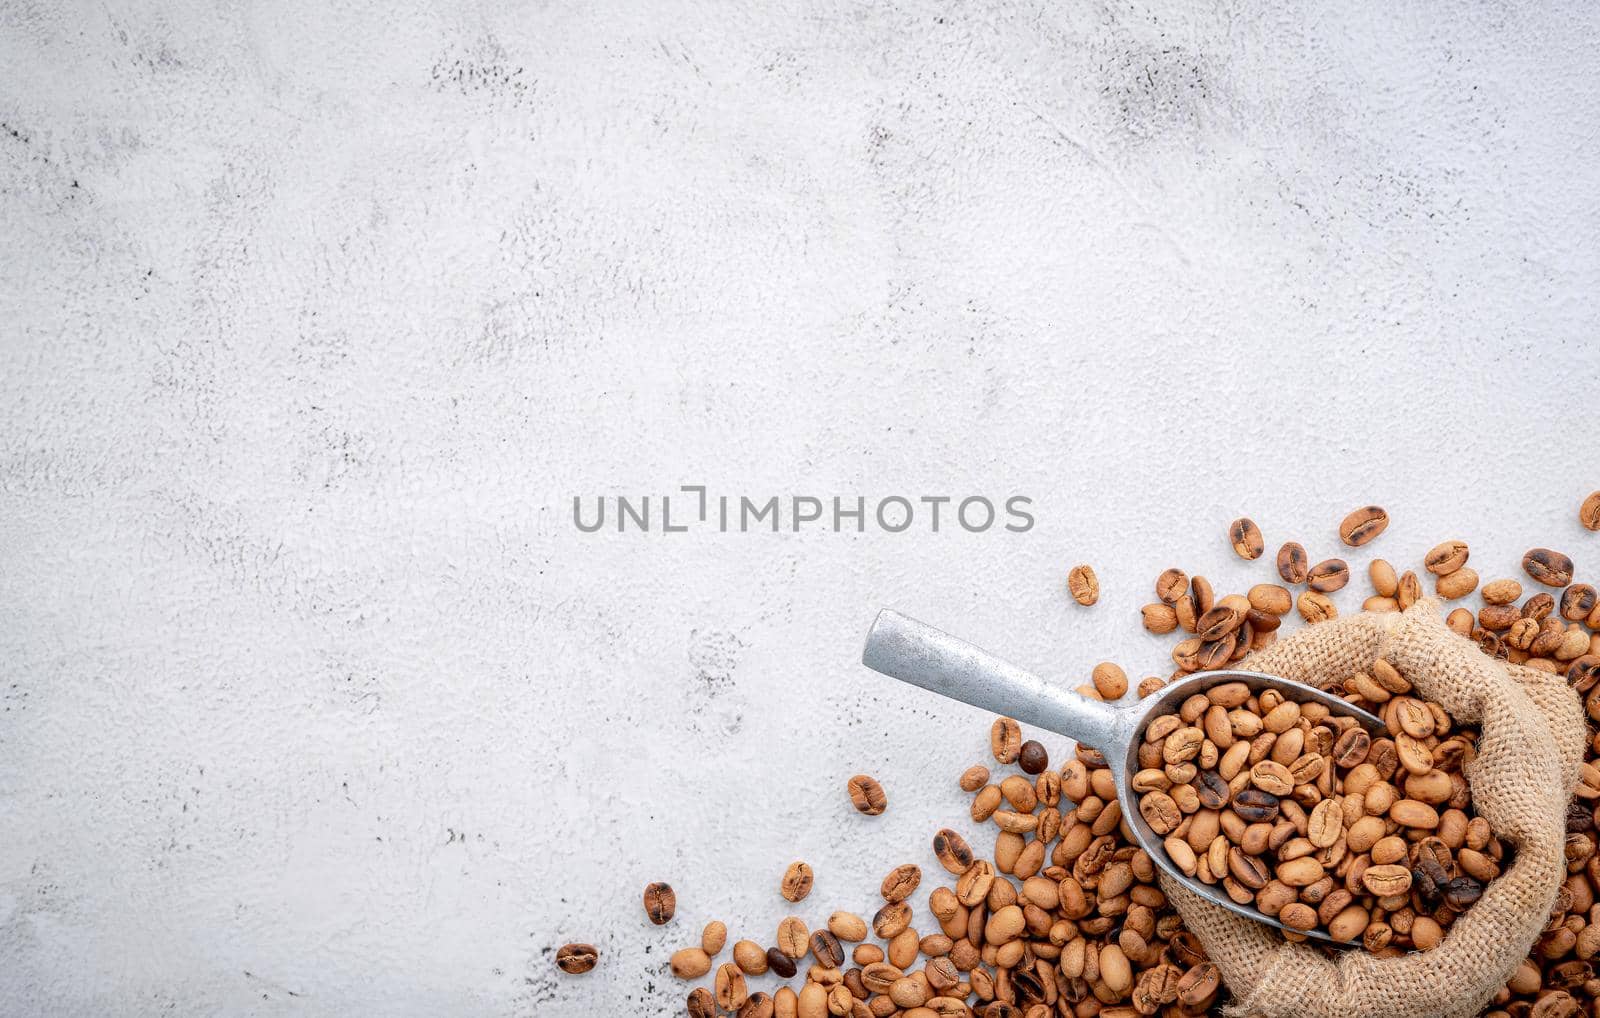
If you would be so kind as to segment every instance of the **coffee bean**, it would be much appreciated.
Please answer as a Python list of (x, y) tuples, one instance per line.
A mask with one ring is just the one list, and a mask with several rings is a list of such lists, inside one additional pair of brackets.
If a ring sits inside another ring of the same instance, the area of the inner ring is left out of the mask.
[(1035, 740), (1028, 740), (1022, 744), (1019, 753), (1018, 763), (1021, 769), (1028, 774), (1037, 775), (1046, 770), (1048, 766), (1048, 753), (1043, 745)]
[(803, 920), (795, 916), (790, 916), (780, 921), (777, 932), (776, 945), (777, 949), (791, 959), (798, 959), (804, 956), (809, 946), (809, 931)]
[(868, 775), (859, 774), (850, 778), (847, 784), (847, 791), (854, 808), (859, 812), (869, 816), (879, 816), (886, 810), (887, 798), (879, 782)]
[(675, 976), (681, 979), (694, 979), (706, 975), (711, 969), (711, 957), (700, 947), (683, 948), (672, 954), (669, 960), (671, 970)]
[(1020, 726), (1014, 719), (1002, 717), (996, 719), (991, 726), (990, 741), (992, 754), (998, 763), (1009, 764), (1016, 762), (1019, 756), (1022, 741)]
[(1310, 569), (1307, 575), (1308, 585), (1315, 591), (1326, 593), (1338, 591), (1347, 585), (1349, 578), (1348, 564), (1342, 559), (1329, 559), (1318, 563)]
[(1278, 819), (1280, 803), (1279, 797), (1257, 788), (1247, 788), (1238, 792), (1234, 797), (1233, 808), (1238, 815), (1248, 822), (1268, 822)]
[(921, 869), (913, 864), (906, 864), (895, 868), (882, 881), (880, 892), (885, 901), (893, 903), (905, 901), (921, 882)]
[(1338, 613), (1334, 604), (1324, 593), (1309, 590), (1301, 593), (1297, 602), (1298, 611), (1306, 622), (1314, 624), (1336, 618)]
[(727, 1011), (734, 1011), (743, 1006), (749, 995), (744, 973), (734, 963), (724, 963), (717, 970), (714, 982), (714, 995), (717, 1005)]
[(1463, 911), (1468, 908), (1480, 898), (1483, 892), (1483, 886), (1476, 880), (1467, 876), (1461, 876), (1446, 882), (1442, 888), (1443, 899), (1448, 907), (1456, 911)]
[(1282, 545), (1277, 555), (1277, 569), (1280, 576), (1286, 583), (1297, 584), (1305, 582), (1308, 572), (1309, 560), (1305, 548), (1297, 542), (1288, 542)]
[(687, 999), (687, 1013), (690, 1018), (717, 1018), (719, 1012), (714, 998), (710, 990), (703, 987), (692, 990)]
[(811, 952), (818, 963), (828, 968), (837, 968), (842, 964), (844, 957), (843, 949), (837, 937), (830, 930), (822, 929), (812, 933), (809, 943)]
[(1522, 561), (1524, 571), (1537, 582), (1552, 587), (1562, 587), (1570, 583), (1573, 575), (1573, 563), (1566, 555), (1546, 548), (1534, 548), (1526, 553)]
[(1229, 529), (1229, 538), (1235, 552), (1243, 559), (1252, 560), (1260, 557), (1264, 549), (1263, 537), (1258, 526), (1248, 518), (1240, 518), (1233, 521)]
[(1465, 596), (1474, 590), (1478, 583), (1478, 574), (1471, 567), (1462, 567), (1449, 573), (1439, 576), (1436, 582), (1436, 591), (1440, 597), (1449, 600)]
[(1586, 621), (1589, 615), (1595, 611), (1597, 604), (1597, 596), (1595, 588), (1588, 584), (1574, 584), (1563, 591), (1560, 601), (1560, 615), (1570, 621)]
[(589, 972), (595, 967), (598, 957), (598, 951), (593, 945), (581, 943), (568, 943), (558, 949), (556, 956), (556, 964), (564, 972), (570, 974), (580, 974)]
[(1388, 525), (1389, 517), (1385, 510), (1377, 506), (1366, 506), (1355, 510), (1346, 516), (1339, 526), (1340, 539), (1348, 546), (1355, 547), (1364, 546), (1382, 533)]
[(1070, 570), (1068, 578), (1068, 588), (1071, 595), (1081, 606), (1092, 606), (1097, 602), (1099, 594), (1098, 580), (1092, 567), (1086, 564), (1080, 564)]
[(1111, 662), (1099, 662), (1092, 671), (1091, 680), (1095, 689), (1102, 698), (1108, 701), (1120, 699), (1128, 691), (1128, 682), (1126, 674), (1121, 667)]
[(732, 951), (732, 957), (734, 962), (742, 972), (748, 975), (760, 975), (765, 974), (767, 967), (766, 953), (759, 945), (747, 939), (736, 942)]
[(958, 833), (949, 829), (942, 829), (935, 834), (933, 841), (934, 852), (943, 867), (951, 873), (959, 876), (971, 868), (973, 861), (973, 854), (965, 839)]
[(1441, 576), (1450, 574), (1464, 566), (1468, 560), (1470, 552), (1465, 541), (1451, 540), (1440, 543), (1428, 552), (1424, 559), (1424, 565), (1428, 572)]
[(1213, 642), (1218, 641), (1237, 631), (1244, 621), (1245, 613), (1232, 606), (1218, 605), (1197, 619), (1197, 634), (1203, 642)]
[(791, 978), (796, 974), (797, 968), (796, 961), (778, 947), (770, 947), (766, 953), (767, 964), (771, 972), (784, 979)]
[(1585, 498), (1579, 509), (1579, 520), (1586, 529), (1593, 531), (1600, 531), (1600, 491), (1595, 491)]
[(772, 998), (763, 991), (757, 991), (749, 996), (736, 1013), (736, 1018), (774, 1018), (774, 1003)]
[(1186, 592), (1188, 584), (1188, 577), (1183, 571), (1175, 568), (1169, 568), (1161, 573), (1158, 577), (1155, 584), (1155, 592), (1160, 602), (1169, 605), (1174, 605)]
[(1489, 605), (1505, 605), (1516, 601), (1521, 596), (1522, 590), (1521, 584), (1513, 579), (1501, 579), (1484, 584), (1480, 592), (1485, 603)]
[(643, 895), (643, 905), (650, 922), (655, 925), (664, 925), (673, 918), (676, 908), (675, 893), (668, 883), (654, 882), (646, 886)]
[(1141, 609), (1142, 623), (1147, 631), (1160, 635), (1172, 632), (1179, 626), (1176, 611), (1169, 605), (1161, 603), (1145, 604)]
[(781, 884), (781, 894), (788, 902), (800, 902), (811, 892), (815, 875), (810, 865), (800, 860), (790, 864), (783, 877)]

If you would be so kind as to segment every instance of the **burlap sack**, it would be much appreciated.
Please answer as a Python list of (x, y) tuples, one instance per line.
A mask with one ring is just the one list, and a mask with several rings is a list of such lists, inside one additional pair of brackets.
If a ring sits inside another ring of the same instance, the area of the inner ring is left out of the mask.
[(1241, 667), (1325, 687), (1339, 683), (1380, 655), (1396, 666), (1422, 695), (1441, 704), (1455, 719), (1481, 727), (1478, 758), (1465, 769), (1476, 809), (1515, 852), (1514, 862), (1451, 927), (1437, 949), (1382, 960), (1358, 948), (1329, 956), (1325, 949), (1284, 941), (1278, 931), (1207, 903), (1165, 877), (1162, 884), (1219, 969), (1235, 1001), (1229, 1013), (1280, 1018), (1287, 1016), (1470, 1016), (1478, 1014), (1528, 952), (1545, 923), (1566, 870), (1564, 865), (1565, 811), (1582, 759), (1586, 728), (1578, 700), (1560, 676), (1495, 661), (1443, 625), (1438, 603), (1427, 598), (1403, 614), (1361, 614), (1310, 626), (1244, 661)]

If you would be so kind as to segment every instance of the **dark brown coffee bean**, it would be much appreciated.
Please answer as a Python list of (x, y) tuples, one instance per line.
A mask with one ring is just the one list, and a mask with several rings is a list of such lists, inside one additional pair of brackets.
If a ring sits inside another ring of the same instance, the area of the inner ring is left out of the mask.
[(958, 833), (949, 829), (940, 829), (933, 838), (934, 851), (942, 866), (949, 872), (958, 876), (970, 869), (973, 863), (973, 854), (966, 840)]
[(665, 882), (653, 882), (644, 889), (643, 900), (644, 908), (651, 923), (659, 926), (671, 921), (675, 913), (676, 903), (675, 891)]
[(870, 816), (879, 816), (885, 811), (887, 804), (886, 794), (877, 780), (867, 775), (859, 774), (850, 778), (847, 784), (847, 792), (856, 810), (861, 813)]
[(1580, 694), (1586, 694), (1600, 683), (1600, 654), (1585, 654), (1575, 659), (1570, 663), (1566, 672), (1566, 679), (1569, 685)]
[(838, 968), (844, 960), (844, 953), (840, 941), (832, 932), (826, 929), (819, 929), (812, 934), (810, 940), (811, 951), (817, 962), (828, 968)]
[(571, 974), (581, 974), (591, 971), (597, 963), (598, 951), (593, 945), (581, 943), (569, 943), (558, 949), (556, 956), (556, 964), (564, 972)]
[(1233, 809), (1240, 817), (1250, 823), (1275, 821), (1279, 815), (1280, 801), (1278, 797), (1256, 788), (1244, 788), (1233, 799)]
[(1544, 548), (1534, 548), (1526, 553), (1522, 562), (1525, 572), (1536, 581), (1549, 587), (1562, 587), (1571, 582), (1574, 567), (1571, 559), (1562, 553)]
[(1347, 563), (1340, 559), (1329, 559), (1318, 563), (1309, 570), (1307, 576), (1309, 586), (1315, 591), (1329, 593), (1339, 590), (1346, 586), (1349, 580), (1349, 571)]
[(778, 976), (786, 979), (795, 975), (797, 968), (795, 961), (777, 947), (771, 947), (765, 952), (769, 969)]
[(1593, 531), (1600, 531), (1600, 490), (1590, 494), (1580, 506), (1579, 517), (1581, 524), (1587, 529)]
[(1024, 1018), (1024, 1013), (1014, 1005), (1000, 1000), (996, 1000), (985, 1005), (980, 1013), (980, 1018)]
[(1048, 768), (1048, 752), (1042, 744), (1035, 740), (1027, 740), (1020, 748), (1018, 762), (1021, 769), (1031, 775), (1038, 775)]
[(1228, 803), (1231, 793), (1229, 784), (1216, 770), (1207, 770), (1199, 773), (1195, 785), (1201, 805), (1209, 809), (1219, 809)]
[(1594, 611), (1597, 601), (1596, 589), (1588, 584), (1575, 584), (1564, 590), (1560, 600), (1560, 612), (1562, 617), (1570, 621), (1585, 621), (1590, 613)]
[(1575, 798), (1569, 802), (1566, 815), (1566, 830), (1570, 833), (1580, 833), (1595, 829), (1595, 822), (1592, 810), (1586, 806), (1585, 801)]
[(1377, 506), (1365, 506), (1352, 512), (1344, 518), (1339, 527), (1340, 538), (1346, 546), (1357, 547), (1364, 546), (1382, 533), (1389, 523), (1389, 517), (1385, 510)]
[(1244, 622), (1245, 612), (1233, 605), (1217, 605), (1200, 617), (1197, 621), (1197, 634), (1203, 642), (1213, 642), (1235, 632)]
[(1240, 518), (1233, 521), (1229, 529), (1229, 538), (1235, 552), (1243, 559), (1252, 560), (1260, 557), (1264, 549), (1263, 536), (1258, 526), (1248, 518)]
[(1479, 899), (1483, 892), (1483, 886), (1475, 879), (1464, 876), (1447, 881), (1442, 888), (1444, 902), (1449, 907), (1457, 911), (1464, 911)]
[(1158, 577), (1155, 584), (1155, 592), (1162, 603), (1169, 605), (1175, 605), (1180, 598), (1187, 592), (1188, 578), (1184, 571), (1174, 568), (1169, 568), (1161, 573)]
[(687, 1003), (687, 1011), (689, 1018), (717, 1018), (719, 1011), (711, 991), (704, 987), (694, 989), (688, 996)]
[(1280, 576), (1286, 583), (1297, 584), (1305, 582), (1308, 572), (1309, 560), (1305, 548), (1297, 542), (1286, 542), (1280, 549), (1277, 556), (1277, 569)]
[(1252, 890), (1259, 890), (1264, 887), (1271, 876), (1271, 872), (1259, 857), (1247, 854), (1239, 846), (1232, 846), (1227, 853), (1227, 861), (1229, 873), (1244, 886)]

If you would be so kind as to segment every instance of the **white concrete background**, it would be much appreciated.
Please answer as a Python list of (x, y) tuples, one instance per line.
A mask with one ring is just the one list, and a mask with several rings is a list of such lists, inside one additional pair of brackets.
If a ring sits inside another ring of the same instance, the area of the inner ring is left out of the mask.
[[(1438, 538), (1466, 537), (1485, 573), (1509, 572), (1531, 544), (1565, 547), (1592, 579), (1600, 549), (1573, 514), (1600, 477), (1595, 451), (1600, 273), (1600, 15), (1591, 3), (1370, 3), (1309, 10), (1271, 3), (683, 4), (440, 3), (0, 4), (0, 210), (0, 1011), (7, 1015), (659, 1015), (682, 1006), (663, 959), (711, 917), (765, 941), (784, 912), (774, 886), (789, 859), (807, 857), (821, 874), (806, 916), (870, 907), (881, 872), (907, 859), (931, 865), (928, 834), (964, 810), (953, 775), (983, 753), (985, 718), (888, 685), (854, 663), (874, 609), (895, 604), (1071, 682), (1107, 656), (1138, 674), (1163, 670), (1165, 644), (1138, 631), (1136, 610), (1159, 569), (1176, 563), (1232, 587), (1271, 572), (1231, 559), (1223, 527), (1237, 513), (1331, 555), (1337, 518), (1367, 500), (1390, 506), (1396, 523), (1372, 551), (1412, 563)], [(577, 535), (569, 521), (573, 494), (661, 492), (689, 482), (736, 494), (1030, 494), (1039, 525), (1024, 535)], [(893, 805), (878, 821), (852, 815), (841, 786), (863, 768), (883, 778)], [(638, 894), (651, 878), (677, 886), (680, 918), (664, 931), (645, 924)], [(553, 947), (573, 938), (598, 943), (604, 964), (583, 979), (554, 972)], [(1104, 602), (1084, 611), (1064, 598), (1065, 570), (1080, 559), (1100, 569)]]

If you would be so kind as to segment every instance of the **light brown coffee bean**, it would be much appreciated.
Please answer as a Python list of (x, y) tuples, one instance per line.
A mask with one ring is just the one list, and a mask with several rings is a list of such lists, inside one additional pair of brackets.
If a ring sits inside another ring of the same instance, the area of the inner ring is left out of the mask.
[(598, 951), (593, 945), (582, 943), (568, 943), (559, 948), (556, 954), (556, 965), (564, 972), (570, 974), (582, 974), (591, 971), (596, 965), (598, 958)]
[(1161, 603), (1151, 603), (1143, 606), (1141, 610), (1142, 624), (1147, 631), (1160, 635), (1174, 632), (1178, 627), (1177, 613), (1172, 606)]
[(689, 1018), (718, 1018), (719, 1012), (711, 990), (701, 987), (695, 989), (688, 995), (686, 1007)]
[(1587, 529), (1593, 531), (1600, 531), (1600, 491), (1595, 491), (1585, 498), (1579, 508), (1579, 521)]
[(1184, 571), (1174, 568), (1169, 568), (1160, 574), (1155, 583), (1155, 592), (1158, 600), (1167, 605), (1175, 605), (1179, 599), (1186, 594), (1188, 583), (1188, 578)]
[(1344, 836), (1344, 817), (1338, 803), (1332, 799), (1323, 799), (1313, 810), (1308, 820), (1306, 836), (1316, 848), (1330, 848)]
[(1371, 865), (1362, 872), (1361, 883), (1371, 893), (1379, 897), (1384, 897), (1405, 894), (1410, 890), (1412, 880), (1411, 871), (1404, 865)]
[(973, 862), (973, 856), (970, 846), (960, 834), (947, 828), (937, 832), (933, 839), (934, 852), (940, 863), (948, 872), (958, 876), (970, 869)]
[(1477, 586), (1479, 578), (1475, 570), (1469, 567), (1462, 567), (1452, 572), (1438, 576), (1436, 583), (1436, 591), (1440, 597), (1449, 600), (1460, 598), (1472, 592)]
[(1338, 613), (1334, 604), (1324, 593), (1308, 590), (1301, 593), (1297, 603), (1299, 613), (1306, 622), (1314, 624), (1336, 618)]
[(999, 717), (991, 725), (990, 740), (991, 752), (998, 763), (1009, 764), (1016, 762), (1019, 756), (1022, 741), (1020, 726), (1013, 718)]
[(854, 808), (859, 812), (868, 816), (879, 816), (886, 810), (887, 804), (886, 795), (880, 783), (869, 775), (859, 774), (850, 778), (847, 784), (847, 791)]
[(743, 1006), (749, 996), (747, 984), (744, 973), (733, 963), (725, 963), (717, 968), (714, 984), (714, 995), (717, 1005), (727, 1011), (734, 1011)]
[(1365, 506), (1353, 511), (1344, 518), (1339, 527), (1340, 540), (1348, 546), (1355, 547), (1364, 546), (1382, 533), (1388, 527), (1389, 517), (1385, 510), (1377, 506)]
[(1264, 549), (1264, 540), (1259, 528), (1251, 519), (1242, 517), (1233, 521), (1229, 529), (1229, 539), (1234, 551), (1243, 559), (1252, 560), (1260, 557)]
[(1309, 559), (1304, 547), (1297, 542), (1286, 542), (1279, 550), (1276, 561), (1278, 573), (1287, 584), (1298, 584), (1306, 581), (1309, 565)]
[(780, 921), (777, 931), (776, 946), (783, 953), (792, 959), (798, 959), (804, 956), (808, 949), (810, 932), (803, 920), (795, 916), (789, 916)]
[(718, 920), (712, 920), (703, 927), (700, 942), (700, 947), (709, 957), (714, 958), (719, 954), (726, 942), (727, 934), (726, 924)]
[(1380, 558), (1372, 561), (1369, 565), (1369, 578), (1376, 594), (1381, 597), (1394, 599), (1398, 593), (1399, 577), (1393, 566), (1385, 560)]
[(1438, 576), (1447, 575), (1460, 569), (1467, 563), (1470, 554), (1466, 541), (1450, 540), (1438, 544), (1425, 555), (1424, 564), (1427, 571)]
[(830, 915), (827, 921), (827, 928), (841, 941), (849, 943), (858, 943), (864, 941), (868, 932), (868, 925), (859, 915), (845, 911), (836, 911)]
[(1086, 564), (1080, 564), (1070, 569), (1067, 583), (1070, 594), (1077, 603), (1084, 606), (1092, 606), (1097, 602), (1099, 595), (1099, 584), (1094, 569)]
[(981, 788), (990, 780), (990, 769), (980, 764), (968, 768), (961, 776), (958, 783), (962, 790), (968, 792), (974, 792)]
[(769, 969), (765, 950), (753, 941), (746, 939), (735, 942), (732, 952), (733, 963), (743, 972), (748, 975), (763, 975)]
[(1307, 576), (1308, 584), (1312, 590), (1324, 593), (1331, 593), (1342, 589), (1347, 585), (1349, 578), (1348, 564), (1343, 559), (1329, 559), (1318, 563), (1309, 570)]
[(1480, 593), (1485, 603), (1489, 605), (1505, 605), (1516, 601), (1522, 594), (1522, 585), (1514, 579), (1500, 579), (1484, 584)]
[(915, 890), (920, 883), (921, 877), (921, 868), (913, 864), (906, 864), (897, 867), (888, 874), (881, 883), (880, 892), (885, 901), (892, 903), (905, 901)]
[(1571, 582), (1573, 574), (1573, 564), (1571, 559), (1562, 553), (1545, 548), (1534, 548), (1527, 552), (1522, 561), (1524, 571), (1537, 582), (1552, 587), (1563, 587)]
[(1413, 571), (1408, 570), (1401, 575), (1396, 597), (1399, 606), (1402, 611), (1406, 611), (1422, 597), (1422, 590), (1420, 580)]
[(791, 902), (798, 902), (804, 900), (811, 890), (814, 882), (814, 874), (811, 866), (803, 861), (797, 861), (790, 864), (783, 877), (780, 890), (783, 898)]
[(671, 970), (675, 976), (681, 979), (698, 979), (710, 971), (712, 962), (710, 956), (699, 947), (683, 948), (670, 956), (669, 963)]
[(669, 885), (663, 882), (654, 882), (646, 886), (643, 895), (643, 905), (650, 922), (655, 925), (664, 925), (673, 918), (676, 908), (676, 900), (675, 893)]
[(1281, 616), (1292, 610), (1293, 600), (1289, 590), (1277, 584), (1257, 584), (1248, 589), (1247, 598), (1250, 607), (1275, 616)]

